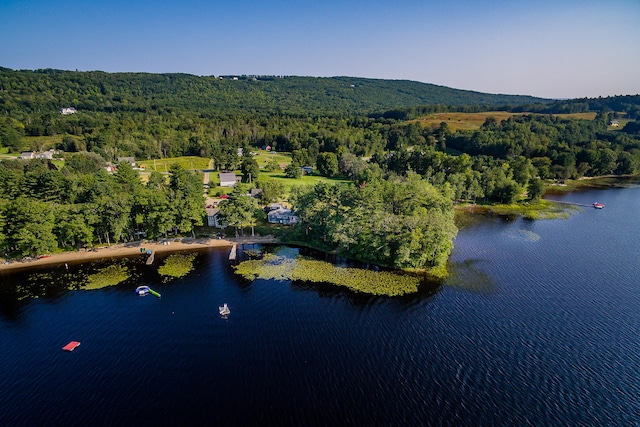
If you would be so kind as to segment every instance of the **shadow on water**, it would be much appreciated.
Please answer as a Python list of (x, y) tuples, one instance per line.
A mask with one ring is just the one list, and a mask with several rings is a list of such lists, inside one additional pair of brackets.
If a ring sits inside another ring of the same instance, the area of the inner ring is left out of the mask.
[(449, 275), (442, 285), (452, 288), (487, 295), (495, 294), (499, 291), (497, 285), (489, 275), (478, 268), (477, 265), (481, 260), (475, 259), (468, 259), (462, 262), (452, 262), (449, 266)]
[(294, 281), (291, 284), (291, 290), (301, 292), (315, 292), (320, 298), (339, 299), (348, 302), (351, 306), (363, 308), (390, 302), (406, 307), (417, 305), (422, 305), (437, 294), (442, 287), (440, 283), (434, 283), (426, 282), (420, 285), (416, 293), (390, 297), (388, 296), (372, 295), (356, 292), (347, 288), (325, 283)]
[(144, 264), (144, 258), (136, 257), (112, 258), (100, 259), (82, 263), (78, 262), (50, 266), (37, 266), (32, 269), (1, 273), (0, 277), (2, 281), (0, 287), (0, 314), (4, 319), (9, 321), (19, 318), (23, 308), (33, 299), (41, 299), (45, 301), (54, 300), (69, 291), (79, 291), (88, 290), (86, 287), (91, 277), (98, 274), (106, 268), (116, 265), (122, 266), (128, 273), (127, 278), (113, 286), (137, 286), (145, 273), (141, 268)]

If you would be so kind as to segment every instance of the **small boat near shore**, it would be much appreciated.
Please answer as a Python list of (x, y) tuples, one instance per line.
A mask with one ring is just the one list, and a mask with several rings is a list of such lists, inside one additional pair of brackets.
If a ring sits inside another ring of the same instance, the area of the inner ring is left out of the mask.
[(597, 209), (602, 209), (604, 208), (604, 204), (596, 202), (594, 202), (593, 205), (594, 208)]
[(230, 310), (226, 302), (225, 304), (224, 302), (223, 306), (219, 306), (219, 311), (220, 315), (225, 316), (229, 315), (230, 314)]

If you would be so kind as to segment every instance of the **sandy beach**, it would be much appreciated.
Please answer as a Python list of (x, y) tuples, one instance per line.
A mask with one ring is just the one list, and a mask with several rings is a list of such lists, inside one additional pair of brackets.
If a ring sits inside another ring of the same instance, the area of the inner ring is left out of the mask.
[(224, 239), (201, 238), (197, 239), (182, 239), (168, 240), (166, 245), (159, 242), (142, 241), (96, 248), (92, 250), (83, 250), (68, 252), (56, 253), (29, 260), (15, 261), (0, 264), (0, 272), (14, 270), (26, 269), (39, 266), (81, 262), (104, 258), (121, 257), (140, 255), (141, 248), (159, 253), (211, 247), (231, 247), (236, 244), (271, 243), (275, 243), (279, 241), (271, 236), (257, 236), (251, 237)]

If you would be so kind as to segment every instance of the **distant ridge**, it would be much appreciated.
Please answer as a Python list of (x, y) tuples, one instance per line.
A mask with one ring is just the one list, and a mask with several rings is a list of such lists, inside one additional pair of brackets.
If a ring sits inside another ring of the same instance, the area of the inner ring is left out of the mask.
[(249, 76), (200, 76), (176, 73), (110, 73), (99, 71), (78, 72), (51, 69), (29, 70), (13, 70), (0, 67), (0, 111), (11, 113), (20, 111), (24, 113), (47, 110), (55, 111), (68, 106), (87, 111), (131, 111), (148, 112), (160, 109), (182, 109), (221, 114), (242, 112), (257, 113), (350, 115), (360, 115), (425, 105), (439, 105), (447, 107), (473, 106), (490, 108), (522, 106), (532, 104), (548, 104), (551, 100), (519, 95), (489, 94), (406, 80), (393, 80), (347, 77)]

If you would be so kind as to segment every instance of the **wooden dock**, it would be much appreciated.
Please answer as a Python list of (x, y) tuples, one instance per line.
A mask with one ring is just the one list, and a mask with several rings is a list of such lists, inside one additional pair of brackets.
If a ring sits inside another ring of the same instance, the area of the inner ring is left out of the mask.
[(146, 265), (152, 265), (154, 261), (155, 256), (155, 252), (152, 252), (149, 256), (146, 261)]
[(237, 256), (237, 245), (234, 245), (231, 250), (229, 256), (229, 261), (235, 261)]

